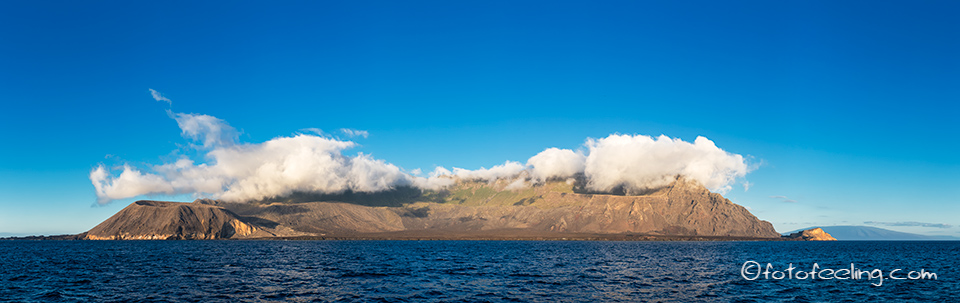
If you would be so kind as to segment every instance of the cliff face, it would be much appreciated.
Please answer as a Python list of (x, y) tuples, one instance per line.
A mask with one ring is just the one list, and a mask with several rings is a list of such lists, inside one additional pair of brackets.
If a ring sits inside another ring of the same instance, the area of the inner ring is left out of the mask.
[(302, 236), (347, 237), (367, 234), (403, 232), (426, 236), (441, 234), (448, 236), (481, 232), (503, 235), (522, 233), (543, 235), (598, 234), (636, 234), (678, 236), (702, 236), (772, 238), (781, 237), (769, 222), (759, 220), (744, 208), (705, 188), (696, 182), (678, 178), (674, 183), (641, 196), (576, 193), (574, 182), (554, 181), (518, 189), (508, 189), (506, 180), (493, 183), (461, 182), (444, 192), (429, 192), (406, 201), (389, 202), (368, 200), (339, 202), (228, 203), (206, 200), (188, 203), (137, 201), (87, 233), (89, 239), (207, 239)]
[(743, 207), (735, 204), (693, 181), (678, 178), (673, 184), (643, 196), (626, 196), (576, 193), (572, 183), (560, 181), (514, 190), (505, 189), (507, 182), (492, 183), (462, 182), (428, 202), (413, 202), (394, 207), (371, 207), (347, 203), (327, 202), (253, 204), (236, 204), (224, 203), (220, 205), (244, 216), (254, 217), (304, 233), (325, 236), (333, 236), (380, 232), (419, 231), (426, 235), (433, 233), (451, 233), (501, 230), (507, 233), (518, 230), (543, 234), (558, 233), (622, 234), (633, 233), (660, 235), (717, 236), (772, 238), (780, 237), (769, 222), (759, 220)]
[(268, 236), (259, 228), (243, 221), (230, 211), (215, 206), (196, 203), (188, 203), (149, 201), (138, 201), (131, 204), (86, 233), (85, 239), (103, 240), (142, 239), (148, 240), (167, 239), (218, 239), (239, 238), (251, 236)]

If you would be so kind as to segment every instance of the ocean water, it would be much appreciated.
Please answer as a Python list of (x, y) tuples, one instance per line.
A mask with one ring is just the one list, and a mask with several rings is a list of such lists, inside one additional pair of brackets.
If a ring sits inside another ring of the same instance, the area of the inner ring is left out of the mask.
[[(76, 302), (101, 301), (136, 302), (171, 301), (202, 302), (284, 301), (303, 302), (505, 302), (804, 302), (951, 301), (960, 293), (960, 242), (630, 242), (596, 241), (0, 241), (0, 301)], [(858, 280), (842, 274), (852, 266), (861, 272)], [(771, 270), (766, 276), (753, 270), (751, 261)], [(809, 274), (816, 262), (818, 278), (802, 277), (799, 270)], [(885, 278), (878, 287), (879, 278), (869, 278), (879, 269)], [(910, 277), (912, 270), (919, 279), (890, 279), (890, 271), (894, 277)], [(796, 269), (787, 273), (791, 263)]]

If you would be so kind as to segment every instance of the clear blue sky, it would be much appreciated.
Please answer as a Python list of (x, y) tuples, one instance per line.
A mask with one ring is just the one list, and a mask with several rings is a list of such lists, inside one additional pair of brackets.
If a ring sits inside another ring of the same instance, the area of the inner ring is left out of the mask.
[(475, 168), (526, 159), (547, 147), (576, 148), (586, 140), (616, 133), (670, 136), (688, 141), (703, 135), (727, 151), (748, 156), (761, 167), (746, 176), (751, 189), (736, 188), (725, 196), (784, 231), (815, 225), (862, 225), (864, 221), (948, 224), (952, 227), (876, 226), (909, 232), (960, 236), (960, 118), (960, 1), (822, 1), (535, 1), (414, 1), (410, 2), (328, 1), (268, 3), (230, 2), (147, 2), (2, 1), (0, 13), (0, 233), (23, 234), (77, 233), (89, 229), (133, 200), (99, 206), (87, 174), (100, 163), (161, 164), (184, 142), (176, 123), (165, 114), (166, 104), (152, 100), (147, 90), (152, 87), (171, 99), (173, 111), (217, 116), (242, 131), (241, 142), (261, 142), (306, 128), (367, 130), (371, 135), (349, 152), (364, 152), (409, 170), (437, 166)]

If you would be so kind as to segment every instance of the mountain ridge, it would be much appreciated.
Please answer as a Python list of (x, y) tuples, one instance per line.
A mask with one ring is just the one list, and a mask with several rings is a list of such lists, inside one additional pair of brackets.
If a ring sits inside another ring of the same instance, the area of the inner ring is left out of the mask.
[[(576, 180), (556, 180), (514, 189), (510, 180), (497, 180), (493, 182), (459, 181), (446, 191), (423, 191), (419, 195), (402, 189), (392, 193), (356, 194), (341, 195), (347, 202), (333, 200), (301, 202), (288, 200), (235, 203), (200, 198), (192, 203), (145, 201), (135, 202), (85, 234), (87, 239), (160, 239), (227, 239), (305, 237), (357, 237), (397, 234), (452, 237), (458, 235), (491, 235), (506, 236), (525, 233), (542, 237), (565, 235), (617, 235), (629, 234), (659, 236), (705, 237), (779, 238), (771, 223), (758, 219), (745, 208), (730, 201), (719, 194), (711, 192), (697, 182), (678, 176), (671, 184), (647, 192), (643, 195), (615, 195), (578, 192)], [(392, 194), (397, 201), (387, 201)]]

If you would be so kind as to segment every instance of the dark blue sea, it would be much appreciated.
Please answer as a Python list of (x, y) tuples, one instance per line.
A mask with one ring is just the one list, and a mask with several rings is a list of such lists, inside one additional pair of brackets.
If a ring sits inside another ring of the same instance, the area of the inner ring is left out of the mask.
[[(588, 241), (0, 241), (0, 301), (75, 302), (102, 301), (131, 302), (180, 301), (191, 302), (282, 301), (305, 302), (510, 302), (833, 302), (922, 301), (941, 302), (955, 300), (960, 292), (960, 242), (638, 242)], [(752, 269), (750, 261), (756, 262), (767, 274)], [(860, 278), (850, 278), (860, 270)]]

